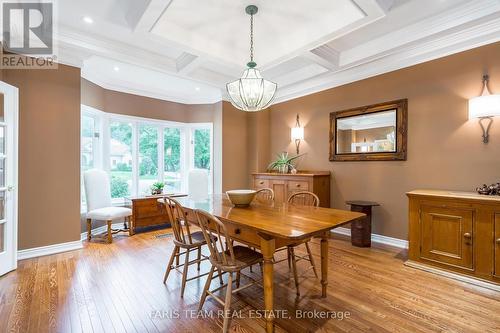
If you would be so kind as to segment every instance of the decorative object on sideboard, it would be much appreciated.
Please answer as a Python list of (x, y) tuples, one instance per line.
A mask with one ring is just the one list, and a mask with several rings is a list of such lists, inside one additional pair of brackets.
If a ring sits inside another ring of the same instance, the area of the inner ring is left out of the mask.
[(158, 195), (163, 193), (163, 190), (165, 186), (165, 183), (161, 182), (156, 182), (152, 184), (151, 189), (151, 194), (154, 195)]
[(476, 188), (477, 193), (483, 195), (500, 196), (500, 183), (496, 183), (496, 184), (487, 185), (485, 184), (481, 187)]
[(491, 127), (493, 121), (493, 117), (500, 116), (500, 94), (491, 94), (488, 88), (489, 76), (484, 74), (483, 79), (483, 90), (481, 96), (476, 97), (469, 100), (469, 119), (478, 118), (483, 134), (482, 133), (483, 141), (485, 144), (489, 142), (489, 131)]
[(278, 157), (276, 160), (269, 164), (268, 169), (270, 171), (277, 171), (284, 174), (289, 173), (296, 173), (296, 166), (294, 163), (298, 158), (304, 155), (305, 154), (298, 155), (291, 157), (290, 158), (288, 152), (282, 152), (277, 155)]
[(296, 119), (296, 125), (291, 130), (291, 140), (295, 142), (297, 155), (299, 154), (300, 144), (303, 139), (304, 141), (304, 129), (301, 125), (300, 123), (299, 114), (297, 114)]
[(406, 160), (407, 156), (407, 119), (408, 99), (400, 100), (371, 105), (330, 113), (330, 146), (329, 157), (330, 161), (383, 161)]
[(275, 96), (277, 89), (277, 84), (268, 80), (266, 80), (261, 76), (260, 71), (256, 68), (257, 64), (254, 62), (253, 35), (253, 17), (258, 11), (258, 7), (254, 5), (250, 5), (245, 8), (246, 13), (250, 15), (250, 62), (247, 63), (247, 68), (243, 73), (241, 78), (235, 81), (228, 83), (226, 87), (232, 105), (241, 110), (251, 112), (260, 111), (270, 106)]

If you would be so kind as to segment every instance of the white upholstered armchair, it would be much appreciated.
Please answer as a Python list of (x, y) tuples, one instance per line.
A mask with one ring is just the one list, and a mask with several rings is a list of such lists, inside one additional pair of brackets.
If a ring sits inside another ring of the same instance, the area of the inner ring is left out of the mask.
[[(111, 200), (110, 181), (107, 173), (101, 170), (96, 169), (92, 169), (84, 172), (84, 183), (86, 199), (87, 211), (86, 217), (87, 219), (87, 240), (90, 241), (92, 236), (91, 231), (92, 220), (102, 220), (107, 222), (107, 239), (108, 243), (112, 243), (112, 234), (122, 231), (128, 231), (130, 236), (133, 235), (133, 231), (132, 210), (124, 207), (116, 207), (112, 206)], [(128, 222), (128, 229), (113, 230), (111, 227), (113, 221), (118, 219), (124, 219), (125, 222)]]

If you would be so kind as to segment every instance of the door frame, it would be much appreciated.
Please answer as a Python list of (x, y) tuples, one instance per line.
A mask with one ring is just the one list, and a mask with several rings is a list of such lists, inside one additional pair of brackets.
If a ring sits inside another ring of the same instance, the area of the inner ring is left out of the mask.
[[(10, 225), (11, 225), (10, 232), (7, 229), (7, 240), (5, 250), (10, 251), (12, 260), (7, 272), (17, 269), (18, 247), (18, 148), (19, 140), (18, 136), (19, 130), (19, 89), (0, 80), (0, 91), (4, 96), (4, 119), (7, 120), (7, 113), (10, 113), (12, 123), (8, 123), (8, 127), (6, 133), (6, 137), (11, 139), (13, 143), (6, 146), (7, 158), (7, 163), (4, 168), (11, 170), (8, 178), (6, 178), (7, 195), (11, 196), (11, 207), (12, 211)], [(7, 149), (13, 150), (10, 153)]]

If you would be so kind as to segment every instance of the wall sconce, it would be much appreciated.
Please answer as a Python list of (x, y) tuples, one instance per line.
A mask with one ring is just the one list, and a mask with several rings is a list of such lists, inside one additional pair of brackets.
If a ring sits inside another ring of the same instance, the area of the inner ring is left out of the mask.
[[(483, 75), (483, 90), (481, 96), (476, 97), (469, 100), (469, 119), (479, 118), (479, 123), (482, 129), (483, 133), (483, 143), (488, 143), (489, 139), (489, 130), (491, 126), (493, 121), (493, 117), (500, 116), (500, 94), (491, 94), (488, 88), (489, 75)], [(487, 124), (483, 124), (486, 120)]]
[(291, 140), (294, 141), (295, 141), (296, 149), (297, 154), (299, 154), (300, 141), (304, 139), (304, 129), (300, 124), (299, 116), (297, 113), (296, 121), (296, 125), (295, 127), (291, 129)]

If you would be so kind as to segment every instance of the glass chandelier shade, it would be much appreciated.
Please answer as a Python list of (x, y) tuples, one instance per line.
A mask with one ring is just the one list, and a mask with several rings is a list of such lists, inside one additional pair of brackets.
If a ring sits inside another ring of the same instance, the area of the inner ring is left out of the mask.
[(261, 75), (259, 70), (255, 68), (247, 68), (240, 79), (231, 82), (226, 85), (227, 91), (231, 99), (231, 103), (237, 108), (244, 111), (253, 112), (263, 110), (271, 104), (274, 98), (277, 88), (277, 84), (273, 82), (264, 79)]
[(277, 89), (277, 84), (263, 78), (256, 66), (257, 65), (253, 60), (253, 15), (257, 13), (258, 9), (256, 6), (251, 5), (246, 7), (246, 13), (251, 16), (250, 25), (250, 61), (247, 65), (247, 69), (243, 73), (240, 79), (234, 81), (227, 84), (226, 87), (231, 102), (233, 106), (243, 111), (252, 112), (260, 111), (270, 106), (274, 99)]

